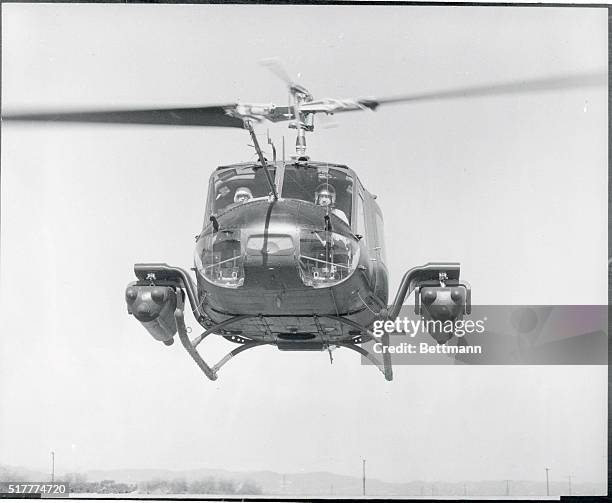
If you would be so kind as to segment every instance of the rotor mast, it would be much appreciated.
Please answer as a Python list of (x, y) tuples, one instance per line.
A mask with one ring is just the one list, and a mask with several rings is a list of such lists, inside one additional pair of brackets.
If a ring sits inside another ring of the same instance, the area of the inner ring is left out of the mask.
[(314, 130), (314, 113), (303, 112), (301, 108), (301, 103), (313, 101), (313, 97), (307, 89), (298, 84), (293, 83), (288, 87), (293, 98), (293, 112), (294, 120), (288, 126), (297, 130), (296, 145), (296, 157), (304, 156), (306, 152), (306, 131), (310, 132)]

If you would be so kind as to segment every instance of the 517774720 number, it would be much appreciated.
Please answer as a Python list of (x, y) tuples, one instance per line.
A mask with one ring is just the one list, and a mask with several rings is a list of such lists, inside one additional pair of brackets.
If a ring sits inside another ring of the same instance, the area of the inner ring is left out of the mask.
[(69, 488), (67, 483), (59, 482), (46, 483), (44, 482), (0, 482), (0, 493), (9, 494), (39, 494), (43, 497), (64, 497), (69, 495)]

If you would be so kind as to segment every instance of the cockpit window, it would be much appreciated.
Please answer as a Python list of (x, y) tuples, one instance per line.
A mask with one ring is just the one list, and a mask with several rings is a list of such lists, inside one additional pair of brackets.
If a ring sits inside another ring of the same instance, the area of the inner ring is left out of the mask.
[(350, 225), (351, 218), (353, 187), (353, 178), (343, 170), (325, 167), (317, 167), (306, 165), (295, 164), (286, 166), (282, 189), (282, 198), (297, 199), (325, 206), (329, 206), (336, 215)]
[[(270, 188), (264, 170), (258, 166), (246, 166), (244, 167), (234, 167), (216, 171), (211, 178), (209, 192), (209, 209), (212, 214), (216, 214), (227, 208), (239, 205), (249, 201), (249, 200), (268, 196), (270, 192)], [(269, 165), (268, 169), (273, 180), (275, 175), (275, 168)]]

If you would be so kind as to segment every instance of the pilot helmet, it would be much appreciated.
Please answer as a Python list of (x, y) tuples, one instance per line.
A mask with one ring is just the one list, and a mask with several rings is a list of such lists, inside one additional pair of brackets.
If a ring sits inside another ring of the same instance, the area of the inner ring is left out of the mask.
[(240, 187), (236, 189), (234, 196), (234, 203), (240, 203), (245, 202), (253, 198), (252, 191), (247, 187)]
[[(315, 196), (315, 203), (319, 205), (328, 206), (334, 206), (336, 199), (336, 193), (335, 188), (331, 184), (326, 183), (319, 186), (316, 191)], [(323, 197), (329, 201), (327, 204), (322, 204), (321, 200)]]

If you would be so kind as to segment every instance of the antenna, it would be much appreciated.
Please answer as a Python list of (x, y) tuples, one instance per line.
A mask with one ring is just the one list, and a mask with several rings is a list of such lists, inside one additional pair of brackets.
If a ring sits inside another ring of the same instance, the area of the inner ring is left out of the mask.
[(363, 459), (362, 462), (362, 491), (364, 497), (366, 494), (366, 459)]
[(271, 146), (273, 154), (273, 161), (275, 164), (277, 155), (276, 153), (276, 149), (274, 144), (270, 137), (269, 130), (268, 128), (267, 130), (267, 143)]

